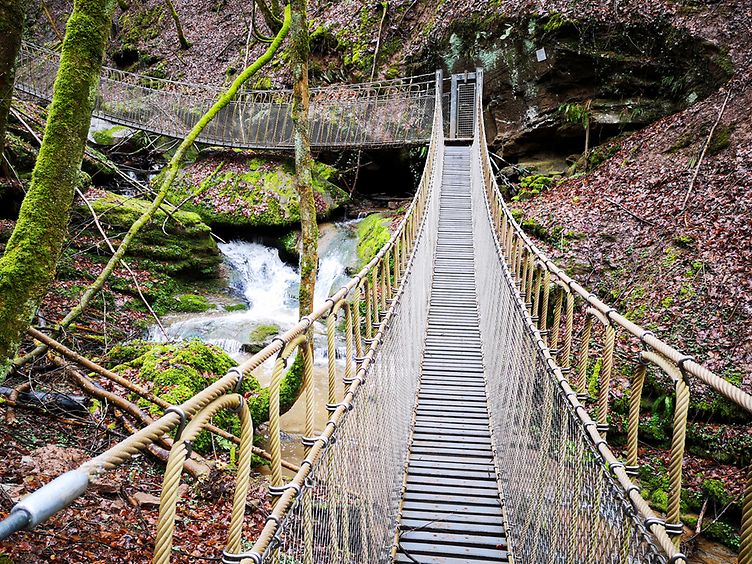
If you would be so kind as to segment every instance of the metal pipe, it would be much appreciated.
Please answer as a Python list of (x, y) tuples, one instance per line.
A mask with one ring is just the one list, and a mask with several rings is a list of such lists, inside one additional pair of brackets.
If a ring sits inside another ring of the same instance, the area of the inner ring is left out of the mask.
[(18, 510), (19, 511), (14, 511), (5, 519), (0, 522), (0, 541), (4, 540), (14, 533), (25, 529), (29, 524), (31, 517), (26, 511)]

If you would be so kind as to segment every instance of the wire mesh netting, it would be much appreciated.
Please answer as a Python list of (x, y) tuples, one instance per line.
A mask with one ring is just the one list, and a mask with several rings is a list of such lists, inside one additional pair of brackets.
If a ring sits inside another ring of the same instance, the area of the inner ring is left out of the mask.
[[(331, 86), (311, 90), (309, 122), (311, 145), (318, 148), (375, 147), (426, 143), (430, 138), (434, 111), (435, 85), (433, 74), (373, 83)], [(222, 90), (204, 85), (192, 84), (139, 75), (103, 67), (93, 115), (111, 122), (170, 137), (183, 138), (220, 95)], [(244, 90), (207, 125), (198, 138), (198, 142), (241, 148), (274, 148), (289, 149), (293, 147), (293, 125), (291, 113), (292, 90)], [(45, 100), (50, 100), (60, 57), (57, 53), (25, 42), (18, 57), (15, 85), (17, 89)]]
[(612, 479), (543, 355), (538, 342), (541, 337), (529, 315), (498, 248), (487, 209), (479, 159), (481, 154), (476, 142), (473, 170), (473, 200), (476, 241), (475, 249), (481, 330), (486, 368), (489, 408), (497, 466), (502, 485), (513, 553), (517, 562), (618, 563), (654, 563), (665, 562), (619, 485)]
[[(436, 157), (433, 169), (424, 171), (431, 186), (429, 200), (417, 243), (403, 283), (394, 303), (394, 314), (367, 378), (355, 400), (355, 408), (339, 423), (336, 440), (320, 458), (313, 468), (313, 478), (303, 496), (298, 496), (289, 511), (278, 537), (278, 550), (271, 546), (264, 555), (282, 562), (389, 562), (394, 539), (403, 478), (408, 451), (408, 441), (419, 378), (424, 336), (426, 329), (430, 285), (438, 221), (438, 188), (442, 174), (442, 161)], [(443, 139), (436, 137), (437, 151), (441, 155)]]

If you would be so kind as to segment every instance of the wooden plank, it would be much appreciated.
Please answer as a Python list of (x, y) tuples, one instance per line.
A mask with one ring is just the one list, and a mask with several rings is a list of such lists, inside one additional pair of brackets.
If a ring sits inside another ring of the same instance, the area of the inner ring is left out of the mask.
[(403, 550), (414, 556), (430, 554), (455, 557), (462, 557), (467, 558), (466, 562), (475, 562), (482, 559), (498, 561), (507, 557), (506, 551), (500, 548), (488, 548), (473, 546), (469, 546), (445, 544), (436, 544), (420, 542), (416, 542), (400, 539), (400, 545)]

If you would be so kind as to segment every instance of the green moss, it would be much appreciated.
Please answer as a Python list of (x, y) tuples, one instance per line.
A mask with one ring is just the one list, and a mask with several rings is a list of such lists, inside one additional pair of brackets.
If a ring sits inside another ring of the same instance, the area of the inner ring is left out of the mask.
[(704, 527), (703, 534), (709, 539), (717, 541), (733, 550), (738, 551), (741, 543), (741, 538), (735, 527), (723, 521), (716, 521)]
[(552, 13), (548, 18), (543, 28), (545, 32), (553, 32), (558, 30), (570, 22), (566, 19), (559, 13)]
[(280, 331), (280, 327), (276, 325), (272, 324), (263, 324), (259, 325), (252, 330), (249, 337), (252, 342), (263, 342), (268, 338), (272, 336), (277, 335)]
[[(154, 394), (168, 402), (177, 405), (187, 400), (227, 373), (236, 363), (223, 350), (196, 340), (171, 344), (158, 344), (136, 341), (113, 348), (110, 354), (110, 363), (119, 363), (112, 369), (118, 372), (128, 371), (128, 375), (150, 388)], [(252, 375), (245, 375), (241, 391), (246, 398), (253, 420), (254, 428), (268, 420), (269, 402), (269, 389), (262, 387)], [(290, 409), (297, 399), (302, 383), (303, 360), (298, 356), (283, 379), (280, 389), (280, 409), (283, 414)], [(212, 419), (218, 427), (238, 435), (240, 430), (238, 416), (230, 412), (221, 412)], [(194, 442), (194, 448), (199, 452), (208, 452), (212, 444), (210, 434), (202, 431)], [(134, 397), (140, 406), (156, 417), (162, 414), (162, 410), (145, 400)], [(224, 446), (223, 442), (217, 441), (218, 446)]]
[[(298, 224), (300, 220), (299, 199), (294, 186), (294, 163), (289, 160), (269, 160), (246, 153), (233, 153), (221, 157), (211, 157), (211, 162), (202, 161), (180, 172), (171, 193), (174, 201), (188, 200), (184, 208), (198, 213), (203, 220), (213, 225), (252, 227), (265, 226), (284, 227)], [(312, 182), (318, 217), (324, 218), (349, 199), (347, 194), (331, 182), (337, 173), (333, 167), (314, 161), (312, 171)]]
[(725, 49), (720, 53), (713, 59), (713, 63), (729, 78), (733, 75), (735, 71), (735, 67), (727, 49)]
[(708, 155), (712, 156), (716, 155), (729, 146), (731, 141), (731, 136), (735, 128), (733, 125), (718, 125), (714, 131), (712, 136), (709, 141), (707, 151)]
[[(142, 266), (146, 267), (153, 266), (155, 273), (165, 273), (171, 275), (187, 275), (212, 278), (217, 276), (221, 258), (217, 245), (212, 237), (210, 228), (202, 222), (200, 216), (192, 212), (176, 211), (168, 216), (162, 209), (155, 213), (154, 220), (142, 228), (131, 244), (127, 256), (147, 260)], [(149, 208), (150, 202), (109, 193), (90, 203), (99, 217), (102, 224), (111, 234), (124, 232)], [(81, 205), (74, 212), (74, 217), (81, 222), (87, 222), (91, 214), (85, 205)], [(176, 311), (182, 311), (176, 302), (175, 307)]]
[(20, 174), (27, 173), (32, 170), (36, 161), (38, 150), (30, 143), (23, 138), (10, 131), (6, 131), (4, 154), (8, 159), (16, 171)]
[(534, 218), (526, 218), (522, 220), (521, 225), (522, 229), (527, 233), (542, 240), (547, 240), (550, 236), (550, 232)]
[(244, 303), (242, 303), (238, 304), (228, 305), (224, 307), (225, 311), (231, 312), (248, 310), (248, 305)]
[(687, 235), (681, 235), (674, 237), (673, 241), (675, 245), (682, 247), (687, 248), (693, 245), (694, 241), (694, 237)]
[(189, 313), (200, 313), (216, 307), (215, 305), (208, 302), (205, 297), (192, 294), (183, 294), (177, 297), (177, 304), (174, 309), (175, 311)]
[(676, 140), (669, 149), (669, 153), (674, 153), (679, 151), (692, 145), (697, 141), (697, 132), (691, 128), (686, 130), (676, 138)]
[(111, 146), (116, 144), (119, 140), (119, 134), (129, 129), (126, 126), (116, 125), (114, 127), (107, 129), (95, 131), (91, 134), (96, 144), (107, 146)]
[(158, 5), (150, 9), (135, 11), (130, 11), (122, 13), (119, 19), (119, 24), (123, 32), (120, 37), (121, 42), (126, 45), (135, 45), (141, 42), (148, 42), (155, 39), (159, 36), (160, 29), (160, 25), (165, 14), (162, 6)]
[(525, 176), (520, 179), (520, 189), (517, 195), (512, 198), (512, 201), (521, 201), (528, 200), (538, 195), (547, 188), (553, 184), (554, 180), (552, 177), (541, 174)]
[(299, 234), (297, 231), (291, 231), (279, 238), (279, 242), (284, 252), (291, 256), (297, 256), (298, 252), (298, 248)]
[(621, 145), (613, 143), (615, 144), (611, 144), (598, 146), (592, 149), (589, 155), (589, 169), (591, 170), (596, 168), (615, 155), (621, 149)]
[(389, 229), (389, 220), (377, 212), (366, 217), (358, 224), (357, 231), (357, 251), (360, 267), (365, 266), (379, 251), (389, 240), (391, 236)]

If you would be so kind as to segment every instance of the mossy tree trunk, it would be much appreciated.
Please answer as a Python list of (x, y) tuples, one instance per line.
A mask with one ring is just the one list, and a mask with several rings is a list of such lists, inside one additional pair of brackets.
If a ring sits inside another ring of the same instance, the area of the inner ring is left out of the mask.
[(308, 315), (313, 309), (313, 304), (318, 258), (318, 228), (316, 219), (316, 206), (312, 184), (312, 161), (310, 145), (308, 117), (309, 111), (308, 61), (310, 52), (308, 24), (306, 12), (307, 8), (307, 0), (291, 0), (292, 15), (290, 56), (294, 83), (293, 88), (292, 116), (294, 128), (295, 163), (296, 167), (295, 184), (299, 197), (302, 248), (300, 258), (300, 271), (299, 310), (301, 316)]
[(178, 37), (181, 48), (185, 50), (189, 49), (191, 47), (191, 43), (187, 40), (184, 34), (181, 23), (180, 18), (174, 5), (172, 0), (165, 0), (166, 3), (171, 16), (175, 24)]
[[(285, 12), (285, 17), (282, 28), (264, 54), (248, 67), (236, 78), (228, 89), (199, 120), (180, 144), (166, 167), (157, 185), (158, 190), (155, 198), (150, 205), (130, 227), (115, 252), (96, 279), (86, 289), (79, 303), (58, 323), (58, 328), (66, 328), (83, 313), (93, 297), (100, 291), (115, 268), (121, 263), (130, 244), (142, 227), (148, 223), (164, 201), (178, 173), (188, 150), (195, 142), (202, 131), (216, 116), (224, 108), (235, 98), (241, 86), (261, 68), (271, 60), (283, 42), (290, 28), (291, 19), (289, 7)], [(17, 362), (21, 364), (29, 361), (46, 351), (46, 346), (41, 345), (30, 354)]]
[(13, 93), (15, 73), (15, 63), (21, 43), (24, 17), (23, 4), (22, 0), (0, 0), (0, 49), (0, 161), (3, 153), (7, 118), (10, 109)]
[(68, 23), (44, 137), (33, 173), (30, 187), (22, 204), (18, 221), (0, 261), (0, 380), (4, 378), (19, 347), (22, 336), (53, 280), (65, 237), (75, 188), (78, 181), (107, 39), (110, 31), (115, 0), (76, 0)]

